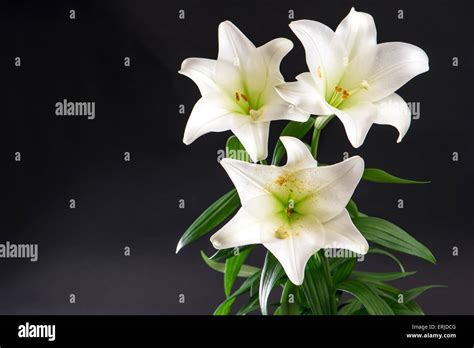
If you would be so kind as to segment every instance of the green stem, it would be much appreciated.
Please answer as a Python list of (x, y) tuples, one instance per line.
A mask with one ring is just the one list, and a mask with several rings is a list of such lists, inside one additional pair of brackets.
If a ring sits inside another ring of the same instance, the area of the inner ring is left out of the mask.
[(311, 145), (311, 154), (313, 155), (314, 159), (317, 159), (318, 144), (319, 142), (320, 133), (321, 129), (314, 127), (314, 128)]
[(330, 116), (317, 116), (314, 124), (314, 128), (311, 145), (311, 152), (314, 158), (317, 159), (317, 155), (319, 140), (321, 130), (331, 121), (334, 116), (334, 115)]

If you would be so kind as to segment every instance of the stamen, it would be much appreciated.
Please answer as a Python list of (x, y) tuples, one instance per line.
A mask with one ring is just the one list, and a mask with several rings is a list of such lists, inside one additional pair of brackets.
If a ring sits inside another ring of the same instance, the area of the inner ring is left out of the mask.
[(368, 90), (369, 86), (369, 83), (365, 80), (363, 80), (361, 84), (361, 88), (362, 88), (366, 90)]
[(240, 97), (238, 92), (235, 92), (235, 97), (237, 101), (240, 101)]
[(321, 69), (321, 68), (319, 65), (317, 68), (317, 74), (320, 79), (323, 79), (323, 75)]

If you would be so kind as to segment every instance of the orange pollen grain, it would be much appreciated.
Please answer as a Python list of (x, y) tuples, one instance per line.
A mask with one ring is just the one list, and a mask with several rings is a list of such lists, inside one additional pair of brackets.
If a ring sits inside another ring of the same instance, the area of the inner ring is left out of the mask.
[(287, 181), (287, 179), (285, 177), (281, 176), (280, 176), (275, 180), (275, 184), (276, 183), (281, 186), (282, 185), (286, 183)]

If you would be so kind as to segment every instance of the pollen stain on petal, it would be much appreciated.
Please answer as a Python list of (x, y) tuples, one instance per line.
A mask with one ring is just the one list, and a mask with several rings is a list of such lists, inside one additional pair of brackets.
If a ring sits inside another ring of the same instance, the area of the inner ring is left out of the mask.
[(288, 182), (288, 179), (284, 176), (280, 175), (280, 177), (279, 175), (275, 181), (275, 183), (281, 186)]
[(285, 239), (289, 237), (289, 234), (284, 228), (280, 227), (274, 232), (275, 237), (279, 239)]

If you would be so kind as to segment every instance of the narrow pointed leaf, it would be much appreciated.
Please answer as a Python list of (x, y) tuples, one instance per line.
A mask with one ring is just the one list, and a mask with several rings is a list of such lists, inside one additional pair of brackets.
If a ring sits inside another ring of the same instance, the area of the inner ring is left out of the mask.
[(351, 199), (348, 204), (347, 203), (346, 209), (352, 218), (357, 218), (359, 215), (359, 211), (357, 206), (355, 202)]
[(268, 315), (267, 306), (268, 298), (271, 292), (271, 291), (278, 282), (285, 274), (283, 269), (281, 265), (275, 257), (269, 252), (267, 252), (261, 276), (259, 291), (260, 308), (263, 315)]
[(225, 296), (229, 296), (236, 278), (241, 270), (241, 266), (242, 267), (245, 260), (250, 253), (251, 249), (246, 249), (245, 251), (239, 252), (239, 254), (227, 259), (225, 262), (224, 284)]
[(178, 243), (176, 250), (177, 253), (183, 247), (209, 232), (221, 223), (233, 213), (240, 205), (240, 200), (238, 196), (237, 191), (233, 189), (221, 197), (204, 211), (192, 224), (184, 233)]
[(352, 276), (362, 281), (368, 280), (373, 281), (381, 281), (379, 282), (390, 281), (395, 280), (407, 277), (416, 273), (416, 271), (411, 271), (413, 272), (390, 272), (386, 273), (382, 272), (354, 272), (353, 271)]
[(261, 271), (259, 270), (244, 281), (240, 287), (233, 293), (223, 302), (218, 306), (213, 315), (226, 315), (230, 314), (231, 309), (234, 302), (237, 297), (250, 291), (254, 284), (259, 282)]
[(259, 302), (258, 293), (255, 293), (254, 295), (250, 297), (248, 301), (240, 308), (236, 314), (239, 315), (245, 315), (254, 311), (258, 310), (260, 307)]
[[(312, 127), (313, 127), (315, 120), (312, 116), (306, 122), (302, 122), (290, 121), (283, 130), (279, 136), (292, 136), (300, 139), (305, 136)], [(272, 161), (272, 165), (278, 165), (283, 157), (285, 153), (285, 149), (281, 141), (279, 139), (275, 147)]]
[(235, 297), (232, 297), (228, 298), (217, 307), (213, 314), (214, 315), (229, 315), (231, 310), (232, 306), (236, 299)]
[(378, 183), (404, 184), (426, 184), (431, 182), (429, 181), (418, 181), (400, 178), (390, 174), (380, 169), (374, 168), (365, 168), (362, 179), (368, 181)]
[(361, 303), (355, 298), (353, 298), (348, 301), (338, 310), (337, 314), (340, 315), (351, 315), (355, 312), (361, 309)]
[(281, 302), (280, 309), (280, 315), (300, 315), (304, 309), (296, 302), (298, 289), (289, 279), (285, 284), (282, 294), (280, 302)]
[(388, 304), (380, 297), (375, 289), (371, 285), (355, 280), (348, 280), (336, 286), (338, 289), (346, 292), (351, 294), (359, 300), (363, 305), (367, 311), (371, 315), (393, 315), (394, 313)]
[(333, 275), (333, 281), (335, 285), (344, 281), (350, 276), (354, 269), (356, 262), (356, 258), (347, 258), (334, 270)]
[(246, 250), (246, 249), (250, 249), (254, 247), (254, 245), (246, 245), (248, 246), (244, 246), (233, 248), (223, 249), (219, 250), (211, 256), (209, 258), (210, 260), (219, 261), (225, 261), (225, 260), (234, 256), (238, 253), (240, 253)]
[[(209, 259), (206, 254), (202, 251), (201, 252), (201, 256), (202, 258), (209, 267), (214, 270), (223, 273), (227, 272), (226, 271), (226, 264)], [(242, 264), (237, 274), (238, 277), (242, 277), (247, 278), (253, 275), (258, 271), (261, 270), (258, 268), (253, 266)]]
[(391, 253), (385, 250), (377, 248), (374, 248), (370, 247), (368, 253), (385, 255), (386, 256), (390, 258), (396, 262), (400, 268), (401, 272), (405, 272), (404, 266), (403, 265), (399, 259)]
[(423, 286), (411, 289), (404, 292), (404, 302), (408, 303), (409, 302), (410, 302), (426, 291), (433, 288), (443, 288), (447, 286), (439, 285), (426, 285), (428, 286)]
[(335, 291), (332, 284), (332, 279), (330, 274), (328, 262), (323, 253), (320, 252), (311, 257), (306, 265), (304, 282), (301, 286), (304, 294), (312, 313), (318, 315), (327, 315), (336, 314)]
[(367, 240), (390, 249), (413, 255), (426, 260), (432, 263), (436, 263), (436, 259), (427, 247), (422, 244), (402, 229), (399, 227), (383, 219), (374, 217), (361, 217), (353, 220), (354, 224)]
[(396, 315), (424, 315), (424, 314), (421, 308), (415, 301), (412, 301), (405, 304), (395, 303), (391, 304), (392, 309)]

